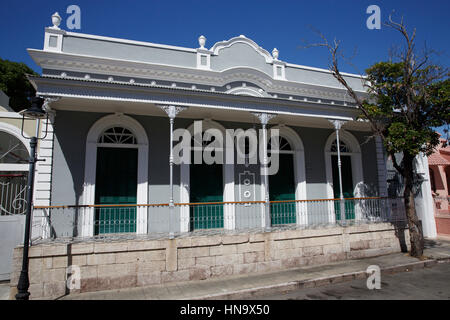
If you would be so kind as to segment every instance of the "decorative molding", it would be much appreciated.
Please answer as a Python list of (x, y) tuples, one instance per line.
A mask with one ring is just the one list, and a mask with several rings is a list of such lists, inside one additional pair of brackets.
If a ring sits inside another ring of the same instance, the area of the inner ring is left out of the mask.
[(166, 112), (170, 119), (175, 119), (178, 114), (179, 113), (184, 110), (188, 109), (188, 107), (179, 106), (169, 105), (156, 105), (160, 108)]
[(267, 125), (269, 121), (273, 118), (277, 116), (276, 114), (266, 113), (264, 113), (252, 112), (253, 115), (256, 116), (262, 125)]
[[(287, 82), (283, 77), (276, 79), (272, 76), (277, 73), (274, 68), (273, 75), (269, 75), (259, 70), (243, 66), (237, 66), (230, 69), (219, 71), (209, 70), (209, 68), (198, 68), (194, 69), (185, 67), (166, 65), (160, 65), (135, 61), (118, 60), (107, 58), (92, 57), (75, 54), (59, 53), (55, 56), (50, 57), (48, 56), (57, 54), (39, 50), (29, 49), (29, 53), (40, 66), (45, 69), (61, 69), (67, 71), (86, 73), (86, 72), (129, 77), (134, 77), (139, 76), (146, 79), (154, 79), (166, 81), (184, 81), (189, 83), (220, 86), (224, 86), (228, 83), (236, 81), (245, 81), (254, 82), (268, 92), (275, 91), (280, 94), (293, 94), (301, 96), (305, 95), (315, 98), (335, 99), (341, 101), (348, 100), (345, 89), (340, 87), (324, 86), (292, 81)], [(285, 63), (280, 61), (275, 61), (274, 66), (282, 66), (284, 70)], [(196, 52), (204, 52), (199, 49)], [(207, 73), (203, 69), (208, 69)]]
[(342, 120), (329, 119), (329, 122), (333, 125), (336, 130), (340, 130), (342, 126), (343, 125), (347, 122)]
[(266, 50), (259, 46), (257, 43), (241, 34), (239, 37), (234, 37), (228, 40), (221, 41), (214, 44), (210, 51), (212, 51), (214, 55), (219, 55), (221, 50), (225, 48), (231, 47), (233, 44), (240, 43), (244, 43), (250, 46), (251, 47), (258, 53), (265, 58), (266, 63), (272, 63), (273, 59), (272, 55)]

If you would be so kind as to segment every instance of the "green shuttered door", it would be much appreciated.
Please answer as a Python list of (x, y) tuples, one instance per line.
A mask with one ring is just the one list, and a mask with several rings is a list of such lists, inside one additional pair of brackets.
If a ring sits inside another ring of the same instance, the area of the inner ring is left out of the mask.
[[(223, 168), (221, 164), (212, 164), (210, 165), (204, 163), (200, 164), (190, 164), (190, 203), (207, 202), (223, 202)], [(223, 204), (213, 204), (211, 205), (190, 205), (190, 226), (191, 230), (200, 229), (223, 228)]]
[[(107, 148), (99, 147), (97, 150), (97, 160), (95, 202), (97, 204), (137, 204), (137, 174), (138, 150), (134, 148)], [(136, 207), (106, 207), (95, 209), (96, 218), (95, 234), (131, 232), (136, 232)]]
[[(343, 190), (343, 194), (344, 198), (353, 198), (353, 184), (352, 173), (351, 156), (345, 155), (341, 157), (342, 184)], [(332, 155), (332, 162), (333, 184), (334, 198), (340, 198), (339, 178), (338, 167), (337, 161), (338, 161), (337, 155)], [(355, 215), (354, 210), (354, 201), (345, 201), (345, 219), (354, 219)], [(340, 211), (341, 211), (339, 202), (335, 200), (335, 206), (336, 220), (341, 220)]]
[[(270, 201), (295, 200), (295, 190), (293, 160), (293, 154), (279, 154), (279, 171), (274, 175), (269, 175), (269, 197)], [(296, 217), (295, 202), (289, 202), (285, 203), (271, 203), (271, 221), (272, 225), (296, 223)]]

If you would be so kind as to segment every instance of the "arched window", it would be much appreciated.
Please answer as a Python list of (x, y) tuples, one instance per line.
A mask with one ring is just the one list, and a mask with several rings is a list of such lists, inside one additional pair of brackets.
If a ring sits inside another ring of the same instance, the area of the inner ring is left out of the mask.
[[(351, 151), (351, 150), (344, 141), (339, 141), (339, 151), (342, 153), (350, 153)], [(330, 152), (337, 152), (338, 148), (337, 147), (337, 140), (334, 140), (330, 148)]]
[[(27, 180), (27, 173), (29, 166), (29, 151), (23, 142), (16, 136), (12, 132), (0, 131), (0, 215), (23, 214), (25, 213), (26, 206)], [(8, 128), (11, 130), (14, 128)]]
[(124, 144), (137, 144), (137, 141), (133, 133), (127, 129), (122, 127), (113, 127), (104, 131), (102, 135), (99, 138), (98, 143), (103, 143)]
[(6, 132), (0, 131), (0, 163), (2, 164), (6, 163), (11, 164), (24, 164), (28, 163), (29, 159), (29, 154), (27, 149), (23, 143), (16, 137)]
[(268, 146), (267, 148), (268, 152), (272, 152), (276, 150), (277, 150), (281, 153), (294, 153), (294, 152), (288, 140), (281, 136), (276, 137), (278, 138), (271, 138), (269, 141)]

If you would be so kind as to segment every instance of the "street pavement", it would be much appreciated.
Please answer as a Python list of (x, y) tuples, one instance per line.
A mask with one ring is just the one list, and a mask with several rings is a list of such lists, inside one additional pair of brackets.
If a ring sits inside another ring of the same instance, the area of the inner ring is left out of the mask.
[(372, 300), (414, 300), (418, 299), (423, 300), (450, 300), (450, 263), (441, 263), (432, 267), (428, 267), (421, 269), (389, 275), (381, 275), (381, 288), (369, 290), (365, 278), (337, 284), (332, 284), (322, 287), (310, 288), (261, 296), (257, 299), (266, 300)]

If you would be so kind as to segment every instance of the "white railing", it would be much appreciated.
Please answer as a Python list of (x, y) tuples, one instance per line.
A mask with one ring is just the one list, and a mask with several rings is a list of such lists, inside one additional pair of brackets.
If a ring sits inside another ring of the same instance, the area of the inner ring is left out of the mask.
[(360, 223), (389, 222), (393, 223), (406, 221), (403, 198), (396, 198), (367, 197), (365, 198), (298, 200), (272, 201), (268, 203), (262, 201), (236, 202), (184, 203), (176, 203), (172, 209), (168, 204), (148, 204), (68, 206), (35, 206), (33, 218), (42, 229), (42, 238), (50, 239), (61, 238), (81, 238), (83, 229), (86, 223), (82, 218), (88, 210), (93, 218), (88, 227), (93, 229), (93, 237), (131, 237), (136, 236), (137, 227), (141, 222), (136, 214), (139, 209), (147, 212), (147, 232), (146, 236), (162, 236), (170, 234), (175, 236), (192, 232), (219, 232), (227, 230), (238, 230), (242, 231), (260, 229), (265, 227), (265, 214), (269, 206), (271, 228), (284, 227), (297, 227), (306, 228), (327, 225), (348, 225)]

